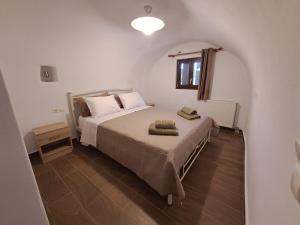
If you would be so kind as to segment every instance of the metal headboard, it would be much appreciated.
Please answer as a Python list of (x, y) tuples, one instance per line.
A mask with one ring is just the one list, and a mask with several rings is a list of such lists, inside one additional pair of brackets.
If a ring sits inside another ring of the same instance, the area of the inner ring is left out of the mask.
[(74, 127), (76, 128), (77, 132), (80, 132), (80, 129), (78, 123), (78, 115), (76, 115), (78, 109), (76, 105), (76, 98), (85, 97), (89, 97), (98, 96), (104, 93), (108, 93), (110, 95), (114, 94), (118, 94), (131, 92), (134, 90), (131, 88), (129, 89), (110, 89), (97, 91), (84, 93), (76, 94), (69, 92), (67, 93), (69, 110), (72, 122)]

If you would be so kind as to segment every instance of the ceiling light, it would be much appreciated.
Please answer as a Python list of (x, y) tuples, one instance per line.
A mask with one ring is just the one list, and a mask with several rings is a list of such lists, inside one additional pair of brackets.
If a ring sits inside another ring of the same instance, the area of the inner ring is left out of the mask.
[[(165, 25), (165, 24), (161, 19), (153, 17), (147, 16), (143, 17), (139, 17), (135, 19), (131, 22), (131, 26), (135, 29), (140, 31), (147, 35), (151, 35), (154, 32), (162, 29)], [(152, 9), (152, 7), (148, 5), (144, 7), (146, 14), (148, 15), (151, 13)]]

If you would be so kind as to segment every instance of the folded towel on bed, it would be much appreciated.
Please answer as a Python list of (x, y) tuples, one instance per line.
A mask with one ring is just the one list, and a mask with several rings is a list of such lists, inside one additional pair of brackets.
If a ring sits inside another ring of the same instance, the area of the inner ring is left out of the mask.
[(181, 111), (187, 114), (192, 115), (196, 115), (197, 113), (198, 112), (194, 109), (187, 107), (183, 106), (185, 107), (182, 107)]
[(159, 129), (176, 129), (175, 122), (171, 120), (156, 120), (155, 123), (155, 127)]
[(151, 123), (149, 127), (149, 130), (148, 131), (150, 135), (165, 135), (178, 136), (178, 131), (175, 129), (159, 129), (155, 127), (155, 123)]
[(177, 112), (178, 115), (188, 120), (192, 120), (200, 118), (200, 115), (196, 114), (190, 115), (192, 114), (188, 114), (184, 112), (181, 110)]

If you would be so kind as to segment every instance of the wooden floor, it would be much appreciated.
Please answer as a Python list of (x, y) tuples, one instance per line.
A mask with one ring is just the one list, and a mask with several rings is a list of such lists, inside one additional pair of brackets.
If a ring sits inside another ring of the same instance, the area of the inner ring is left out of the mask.
[(181, 224), (192, 225), (244, 225), (244, 144), (242, 136), (236, 134), (232, 131), (223, 129), (217, 138), (212, 137), (212, 142), (208, 144), (200, 154), (197, 160), (183, 181), (186, 197), (182, 204), (176, 199), (172, 207), (166, 206), (166, 199), (159, 195), (131, 172), (97, 150), (90, 147), (84, 147), (79, 144), (75, 144), (75, 152), (46, 164), (42, 165), (36, 156), (31, 158), (34, 171), (41, 194), (51, 225), (88, 225), (92, 224), (111, 225), (141, 225), (146, 224), (177, 225)]

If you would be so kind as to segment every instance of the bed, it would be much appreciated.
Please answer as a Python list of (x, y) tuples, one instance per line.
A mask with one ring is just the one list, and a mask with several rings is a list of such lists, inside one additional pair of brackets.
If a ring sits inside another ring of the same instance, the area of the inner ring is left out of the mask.
[[(209, 142), (213, 121), (208, 117), (202, 115), (200, 119), (189, 121), (179, 116), (173, 111), (169, 111), (155, 107), (145, 106), (129, 110), (123, 110), (120, 112), (100, 118), (82, 117), (76, 114), (76, 105), (74, 101), (78, 96), (92, 96), (100, 92), (75, 95), (68, 93), (71, 113), (75, 125), (81, 136), (81, 143), (92, 145), (135, 173), (162, 196), (167, 196), (168, 204), (172, 205), (172, 196), (175, 195), (182, 200), (186, 196), (181, 182), (189, 169), (207, 142)], [(158, 119), (167, 119), (174, 120), (180, 136), (165, 136), (149, 135), (148, 130), (149, 124)], [(129, 90), (111, 90), (109, 94), (114, 94), (120, 92), (131, 91)]]

